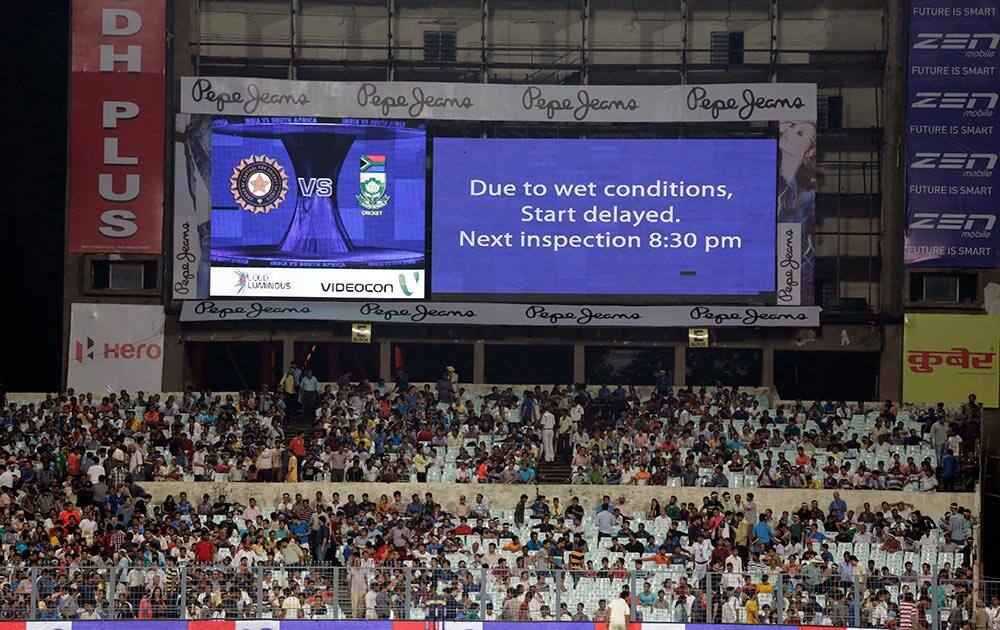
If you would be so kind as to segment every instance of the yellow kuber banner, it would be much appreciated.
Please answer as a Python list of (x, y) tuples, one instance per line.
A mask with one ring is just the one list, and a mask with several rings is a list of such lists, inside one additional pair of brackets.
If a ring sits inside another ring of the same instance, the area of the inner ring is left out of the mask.
[(958, 403), (967, 401), (969, 394), (974, 394), (985, 407), (994, 408), (1000, 406), (1000, 370), (997, 352), (1000, 341), (1000, 316), (935, 314), (906, 314), (904, 321), (903, 379), (903, 399), (908, 402), (925, 403), (947, 402)]

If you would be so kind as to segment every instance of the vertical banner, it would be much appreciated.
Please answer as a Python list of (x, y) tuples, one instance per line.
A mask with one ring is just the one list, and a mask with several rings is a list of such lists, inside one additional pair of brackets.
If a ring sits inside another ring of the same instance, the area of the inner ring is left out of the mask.
[(777, 208), (777, 305), (814, 305), (815, 297), (814, 273), (815, 261), (815, 251), (813, 237), (815, 231), (817, 170), (816, 161), (817, 133), (815, 121), (780, 123)]
[(907, 221), (905, 235), (905, 265), (913, 267), (997, 267), (1000, 235), (998, 228), (998, 153), (1000, 149), (1000, 83), (997, 70), (1000, 45), (1000, 11), (995, 0), (913, 0), (910, 7), (909, 26), (908, 101), (906, 153), (907, 175)]
[(72, 308), (71, 330), (68, 349), (67, 385), (81, 392), (97, 392), (125, 390), (158, 391), (162, 386), (162, 361), (164, 338), (164, 312), (162, 306), (95, 303), (73, 303)]
[(166, 10), (164, 0), (73, 0), (69, 139), (68, 250), (73, 253), (160, 253), (162, 249), (162, 227), (164, 180), (164, 133), (166, 98), (165, 67)]
[(174, 186), (173, 255), (172, 292), (174, 299), (181, 300), (209, 297), (209, 274), (211, 227), (212, 118), (206, 115), (178, 113), (174, 119)]
[(1000, 316), (979, 315), (923, 314), (906, 314), (904, 325), (903, 400), (914, 403), (965, 402), (973, 393), (984, 406), (994, 408), (1000, 406), (1000, 368), (997, 361), (997, 345), (1000, 340)]

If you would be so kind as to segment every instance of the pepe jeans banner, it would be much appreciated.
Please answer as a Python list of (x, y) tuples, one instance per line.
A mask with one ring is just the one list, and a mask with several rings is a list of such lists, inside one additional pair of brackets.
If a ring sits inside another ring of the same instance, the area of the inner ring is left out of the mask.
[(346, 303), (283, 301), (193, 300), (184, 302), (181, 317), (184, 322), (275, 320), (314, 320), (433, 324), (593, 327), (605, 326), (626, 327), (678, 327), (701, 326), (740, 327), (814, 327), (819, 325), (820, 306), (783, 307), (767, 306), (748, 307), (742, 306), (583, 306), (489, 303), (441, 303), (358, 302)]
[(908, 113), (906, 151), (907, 167), (907, 224), (905, 236), (905, 264), (915, 267), (997, 267), (1000, 244), (1000, 226), (997, 226), (1000, 178), (998, 166), (1000, 139), (1000, 91), (998, 87), (998, 60), (1000, 56), (1000, 13), (995, 0), (914, 0), (910, 8)]
[(232, 77), (181, 77), (181, 111), (187, 113), (221, 115), (345, 117), (408, 119), (617, 123), (638, 122), (743, 122), (816, 120), (816, 84), (732, 84), (672, 86), (595, 86), (519, 85), (425, 82), (314, 82)]

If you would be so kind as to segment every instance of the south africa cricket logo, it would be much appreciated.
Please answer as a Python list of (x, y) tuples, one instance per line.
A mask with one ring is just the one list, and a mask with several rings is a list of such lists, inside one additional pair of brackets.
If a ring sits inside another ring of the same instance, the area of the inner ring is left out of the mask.
[(244, 209), (255, 214), (268, 212), (278, 207), (284, 200), (288, 191), (288, 178), (283, 168), (277, 161), (263, 155), (252, 155), (248, 158), (241, 160), (233, 170), (230, 180), (230, 190), (236, 203)]
[(360, 192), (355, 196), (361, 206), (367, 210), (380, 210), (386, 206), (390, 198), (386, 193), (386, 155), (361, 155), (360, 160)]

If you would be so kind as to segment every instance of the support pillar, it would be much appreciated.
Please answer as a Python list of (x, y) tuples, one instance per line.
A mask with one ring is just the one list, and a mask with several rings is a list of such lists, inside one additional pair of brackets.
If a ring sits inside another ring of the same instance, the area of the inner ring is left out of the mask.
[(902, 400), (902, 374), (903, 326), (897, 325), (887, 325), (883, 326), (882, 335), (883, 335), (879, 369), (878, 396), (879, 400)]
[(673, 382), (675, 386), (682, 386), (686, 384), (686, 345), (679, 345), (674, 347), (674, 353)]
[(762, 363), (762, 379), (761, 386), (770, 388), (774, 386), (774, 348), (766, 345), (762, 350), (763, 354)]
[(475, 384), (481, 384), (485, 383), (485, 342), (482, 340), (477, 340), (474, 344), (474, 356), (472, 382)]
[(907, 49), (906, 40), (907, 13), (905, 0), (887, 0), (886, 5), (885, 22), (888, 28), (883, 85), (883, 153), (881, 163), (881, 261), (879, 295), (880, 309), (882, 317), (899, 317), (902, 309), (902, 279), (904, 271), (902, 263), (902, 242), (903, 226), (902, 215), (904, 206), (903, 171), (900, 167), (904, 119), (906, 109), (905, 98)]
[(585, 345), (581, 343), (576, 343), (573, 348), (573, 383), (575, 384), (586, 383)]
[(288, 371), (291, 366), (291, 364), (295, 359), (294, 344), (294, 340), (286, 338), (282, 340), (282, 376)]
[(379, 341), (379, 378), (388, 383), (392, 380), (393, 373), (391, 341)]

